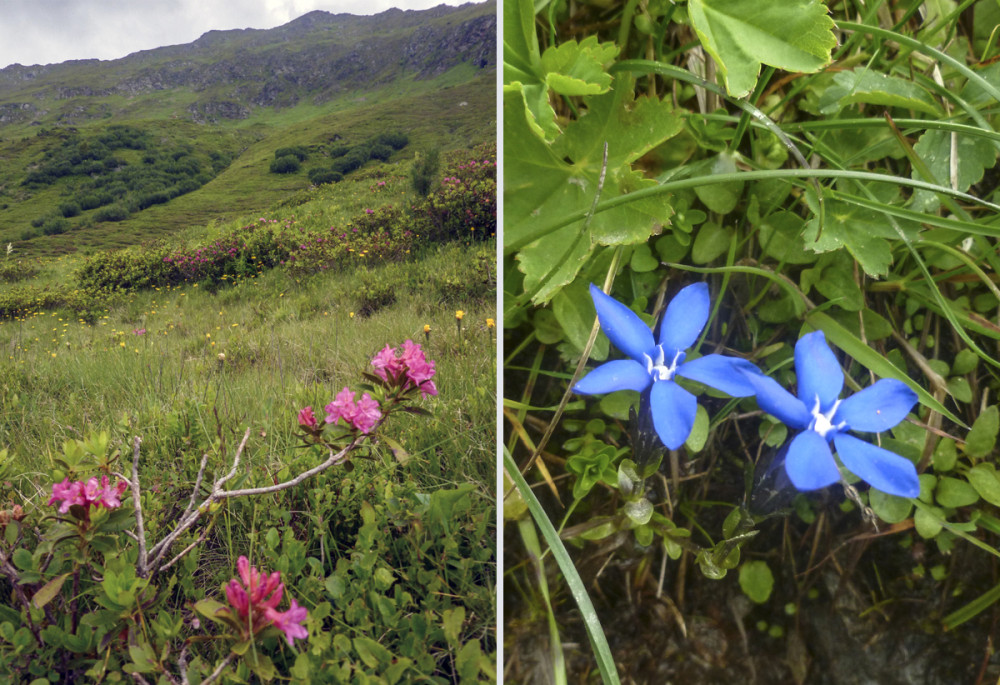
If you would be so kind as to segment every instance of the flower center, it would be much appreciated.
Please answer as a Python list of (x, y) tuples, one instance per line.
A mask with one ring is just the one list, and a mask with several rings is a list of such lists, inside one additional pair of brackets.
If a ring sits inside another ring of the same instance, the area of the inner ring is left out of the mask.
[(828, 434), (832, 432), (838, 432), (844, 430), (847, 426), (846, 422), (842, 421), (836, 425), (832, 424), (832, 418), (835, 414), (841, 400), (837, 400), (827, 413), (820, 412), (820, 401), (817, 395), (814, 407), (811, 412), (813, 420), (808, 428), (816, 432), (822, 437), (829, 440)]
[(678, 351), (668, 367), (665, 362), (665, 352), (661, 345), (657, 345), (655, 349), (656, 353), (655, 359), (649, 354), (644, 354), (648, 373), (656, 380), (671, 380), (679, 364), (683, 362), (685, 356), (683, 351)]

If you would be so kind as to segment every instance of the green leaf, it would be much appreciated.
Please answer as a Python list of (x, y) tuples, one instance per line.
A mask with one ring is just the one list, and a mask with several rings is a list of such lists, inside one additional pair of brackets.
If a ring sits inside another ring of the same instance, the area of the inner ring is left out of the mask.
[[(587, 283), (579, 279), (568, 285), (555, 295), (552, 302), (552, 311), (566, 339), (582, 354), (591, 333), (596, 317), (596, 313)], [(597, 361), (606, 360), (611, 346), (608, 339), (602, 332), (597, 337), (590, 353), (590, 359)]]
[(933, 453), (932, 458), (935, 472), (942, 473), (950, 471), (954, 468), (957, 458), (957, 450), (955, 440), (948, 438), (944, 438), (938, 442)]
[(979, 500), (979, 496), (974, 487), (967, 482), (951, 477), (941, 477), (938, 481), (935, 494), (935, 498), (938, 504), (950, 508), (956, 508), (970, 505)]
[(50, 602), (59, 592), (65, 581), (72, 572), (67, 572), (50, 580), (33, 595), (32, 602), (36, 608), (42, 608)]
[(1000, 506), (1000, 474), (997, 473), (994, 466), (988, 463), (983, 463), (975, 466), (970, 469), (967, 474), (968, 481), (982, 498), (995, 506)]
[(701, 450), (704, 446), (708, 437), (710, 421), (707, 411), (698, 403), (695, 421), (691, 433), (685, 442), (685, 445), (692, 454)]
[(692, 248), (691, 259), (696, 264), (705, 264), (714, 260), (728, 250), (733, 236), (733, 230), (708, 220), (699, 229)]
[[(926, 164), (936, 183), (963, 192), (982, 179), (986, 169), (994, 168), (998, 151), (993, 145), (985, 144), (980, 139), (943, 130), (931, 129), (924, 132), (914, 146), (914, 150)], [(932, 191), (919, 189), (914, 192), (909, 208), (923, 212), (933, 212), (939, 205), (938, 195)], [(915, 167), (912, 172), (912, 177), (917, 180), (930, 180), (923, 177)]]
[(600, 200), (609, 200), (657, 184), (631, 169), (631, 163), (681, 130), (682, 122), (668, 101), (644, 97), (633, 101), (633, 79), (621, 74), (612, 93), (590, 97), (586, 115), (568, 125), (565, 132), (549, 146), (529, 128), (520, 92), (507, 86), (504, 90), (504, 131), (506, 139), (519, 141), (505, 151), (505, 251), (517, 251), (518, 268), (525, 274), (524, 287), (536, 304), (544, 304), (562, 287), (575, 279), (577, 273), (597, 245), (618, 245), (644, 243), (655, 229), (668, 223), (672, 210), (660, 197), (626, 203), (593, 216), (587, 231), (582, 230), (583, 220), (553, 230), (567, 215), (591, 206), (597, 194), (604, 156), (604, 142), (608, 143), (608, 164)]
[(277, 671), (271, 659), (258, 649), (254, 649), (247, 652), (243, 657), (244, 661), (257, 677), (266, 682), (272, 680), (275, 676)]
[(890, 246), (885, 238), (898, 238), (897, 234), (878, 212), (828, 198), (826, 202), (824, 223), (821, 232), (819, 228), (819, 212), (812, 193), (808, 193), (807, 200), (815, 215), (808, 221), (803, 235), (806, 247), (817, 253), (829, 252), (845, 247), (869, 276), (878, 278), (886, 275), (892, 262)]
[(909, 517), (913, 507), (912, 503), (909, 499), (888, 494), (872, 488), (869, 492), (869, 503), (873, 511), (886, 523), (893, 524), (900, 522)]
[(568, 96), (583, 96), (603, 93), (610, 89), (612, 78), (605, 70), (606, 66), (611, 64), (618, 52), (618, 48), (612, 43), (598, 44), (597, 36), (589, 36), (579, 43), (574, 40), (547, 49), (541, 56), (541, 64), (545, 73), (544, 81), (554, 92)]
[(788, 211), (778, 211), (762, 219), (758, 228), (759, 232), (758, 240), (765, 254), (780, 262), (788, 264), (805, 264), (814, 262), (818, 259), (815, 253), (807, 249), (802, 236), (805, 226), (805, 220), (795, 213)]
[[(732, 211), (739, 201), (744, 185), (743, 181), (734, 181), (725, 183), (712, 183), (696, 186), (694, 190), (696, 195), (711, 211), (724, 215)], [(734, 174), (738, 171), (735, 158), (731, 153), (723, 152), (705, 162), (703, 166), (695, 165), (692, 175), (713, 175)]]
[(633, 251), (629, 265), (632, 271), (639, 273), (649, 272), (654, 270), (659, 266), (659, 262), (653, 255), (648, 243), (641, 243)]
[(563, 339), (564, 333), (554, 312), (550, 309), (540, 309), (535, 312), (533, 319), (533, 323), (537, 337), (540, 343), (550, 345), (557, 343)]
[(884, 74), (865, 68), (861, 68), (854, 71), (841, 71), (834, 76), (834, 85), (827, 90), (822, 97), (819, 104), (820, 111), (825, 114), (831, 114), (848, 105), (856, 103), (863, 103), (910, 109), (936, 116), (941, 116), (940, 108), (928, 92), (912, 81)]
[(704, 47), (717, 62), (728, 92), (735, 97), (744, 97), (753, 89), (762, 63), (789, 71), (816, 72), (830, 62), (832, 48), (838, 43), (832, 32), (834, 24), (823, 4), (814, 0), (791, 0), (773, 3), (756, 0), (689, 0), (688, 11), (691, 21)]
[(458, 646), (461, 642), (460, 638), (461, 630), (465, 620), (465, 608), (460, 606), (454, 609), (447, 609), (442, 612), (442, 629), (449, 644), (453, 646)]
[(477, 682), (480, 671), (480, 662), (482, 658), (481, 646), (478, 639), (474, 639), (466, 642), (459, 651), (455, 659), (455, 666), (460, 678), (460, 682), (467, 683)]
[(360, 636), (353, 639), (353, 645), (360, 658), (368, 667), (373, 669), (383, 665), (389, 664), (392, 660), (392, 653), (382, 645), (373, 639), (364, 636)]
[(984, 457), (992, 451), (997, 439), (998, 429), (1000, 429), (1000, 413), (997, 406), (993, 405), (987, 408), (975, 421), (966, 438), (965, 453), (969, 456), (975, 458)]
[(922, 538), (929, 539), (935, 537), (940, 533), (943, 527), (942, 521), (944, 521), (944, 513), (939, 507), (919, 507), (914, 515), (914, 525), (917, 532)]
[(745, 595), (756, 603), (761, 604), (767, 601), (771, 594), (774, 584), (774, 577), (766, 562), (760, 560), (746, 561), (740, 568), (739, 575), (739, 584)]

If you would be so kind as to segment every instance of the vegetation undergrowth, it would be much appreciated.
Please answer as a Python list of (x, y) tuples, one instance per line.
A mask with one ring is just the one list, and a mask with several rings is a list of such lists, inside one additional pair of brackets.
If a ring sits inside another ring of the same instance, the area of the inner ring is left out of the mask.
[[(384, 209), (401, 197), (409, 177), (366, 168), (363, 195), (323, 186), (267, 213), (214, 227), (184, 243), (160, 243), (94, 256), (64, 288), (19, 285), (33, 293), (0, 328), (0, 443), (4, 449), (0, 488), (4, 603), (0, 610), (0, 671), (17, 680), (122, 682), (132, 673), (161, 682), (287, 678), (294, 682), (495, 681), (495, 290), (495, 216), (488, 206), (472, 225), (464, 212), (406, 243), (410, 252), (397, 248), (411, 215)], [(438, 393), (395, 405), (399, 387), (380, 379), (373, 361), (386, 345), (399, 348), (406, 339), (422, 345)], [(330, 407), (346, 388), (381, 405), (384, 414), (370, 436), (361, 421), (342, 429)], [(248, 566), (279, 575), (286, 599), (279, 605), (250, 591)], [(347, 248), (326, 248), (337, 203), (349, 206), (354, 220), (335, 226), (354, 237)], [(264, 609), (241, 613), (239, 596), (221, 588), (235, 576)], [(51, 488), (61, 482), (68, 501), (92, 479), (95, 487), (63, 511)], [(488, 148), (454, 160), (495, 163)], [(154, 543), (178, 531), (157, 566)], [(136, 543), (138, 509), (142, 508), (147, 552)], [(257, 497), (225, 494), (241, 488), (272, 488)], [(45, 292), (61, 294), (55, 310), (41, 308)], [(260, 633), (245, 624), (251, 614), (267, 623)], [(304, 407), (313, 407), (320, 427), (303, 420)], [(293, 487), (273, 489), (326, 465)], [(324, 407), (334, 421), (322, 432)], [(468, 183), (488, 184), (489, 171)]]
[(1000, 672), (994, 636), (1000, 616), (1000, 473), (997, 469), (1000, 312), (997, 151), (1000, 84), (995, 37), (1000, 11), (989, 2), (747, 3), (707, 0), (615, 4), (513, 1), (504, 3), (504, 282), (506, 467), (505, 536), (505, 675), (513, 682), (594, 680), (614, 682), (993, 682)]

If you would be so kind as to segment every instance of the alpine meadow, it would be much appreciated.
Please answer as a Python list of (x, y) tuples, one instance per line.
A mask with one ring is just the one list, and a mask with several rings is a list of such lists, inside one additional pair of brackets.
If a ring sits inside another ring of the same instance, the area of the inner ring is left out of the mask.
[(0, 680), (29, 683), (407, 683), (497, 682), (496, 427), (496, 185), (496, 2), (359, 16), (314, 11), (277, 28), (210, 31), (192, 43), (148, 50), (110, 61), (86, 60), (0, 70)]

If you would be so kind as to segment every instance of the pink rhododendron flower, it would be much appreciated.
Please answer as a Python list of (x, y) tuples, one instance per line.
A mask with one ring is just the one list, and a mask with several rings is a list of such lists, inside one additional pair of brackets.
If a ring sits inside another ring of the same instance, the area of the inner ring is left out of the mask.
[(279, 612), (274, 609), (267, 609), (265, 615), (278, 629), (284, 632), (289, 646), (293, 645), (292, 638), (303, 639), (308, 638), (308, 632), (301, 624), (307, 617), (307, 610), (303, 607), (299, 606), (296, 601), (292, 599), (290, 608), (284, 612)]
[(267, 627), (273, 625), (283, 632), (291, 647), (293, 638), (303, 639), (308, 637), (308, 632), (301, 624), (307, 617), (307, 610), (299, 605), (293, 598), (289, 609), (280, 613), (277, 608), (283, 596), (284, 588), (279, 571), (269, 574), (260, 572), (249, 564), (249, 560), (244, 556), (240, 556), (237, 563), (239, 579), (233, 578), (225, 587), (226, 598), (242, 620), (247, 620), (246, 634), (254, 634)]
[(397, 357), (396, 349), (386, 345), (386, 347), (376, 354), (371, 363), (375, 370), (375, 374), (387, 382), (390, 378), (397, 380), (405, 367), (405, 363), (402, 358)]
[(298, 415), (298, 421), (301, 426), (308, 428), (317, 428), (317, 422), (311, 406), (307, 406), (301, 410)]
[(335, 399), (324, 408), (327, 414), (325, 419), (326, 423), (336, 423), (340, 418), (344, 419), (346, 423), (350, 423), (353, 417), (354, 409), (355, 405), (354, 400), (355, 393), (345, 386), (342, 391), (335, 396)]
[(351, 422), (357, 430), (365, 434), (369, 433), (382, 417), (378, 402), (371, 397), (368, 393), (364, 393), (361, 399), (357, 402), (354, 416)]
[(72, 505), (80, 505), (89, 509), (90, 505), (95, 505), (110, 509), (118, 508), (121, 504), (120, 499), (128, 485), (126, 481), (120, 481), (111, 486), (107, 475), (103, 475), (100, 481), (95, 477), (91, 478), (86, 482), (70, 482), (68, 477), (60, 483), (53, 484), (53, 489), (48, 504), (53, 505), (60, 501), (59, 513), (67, 513)]

